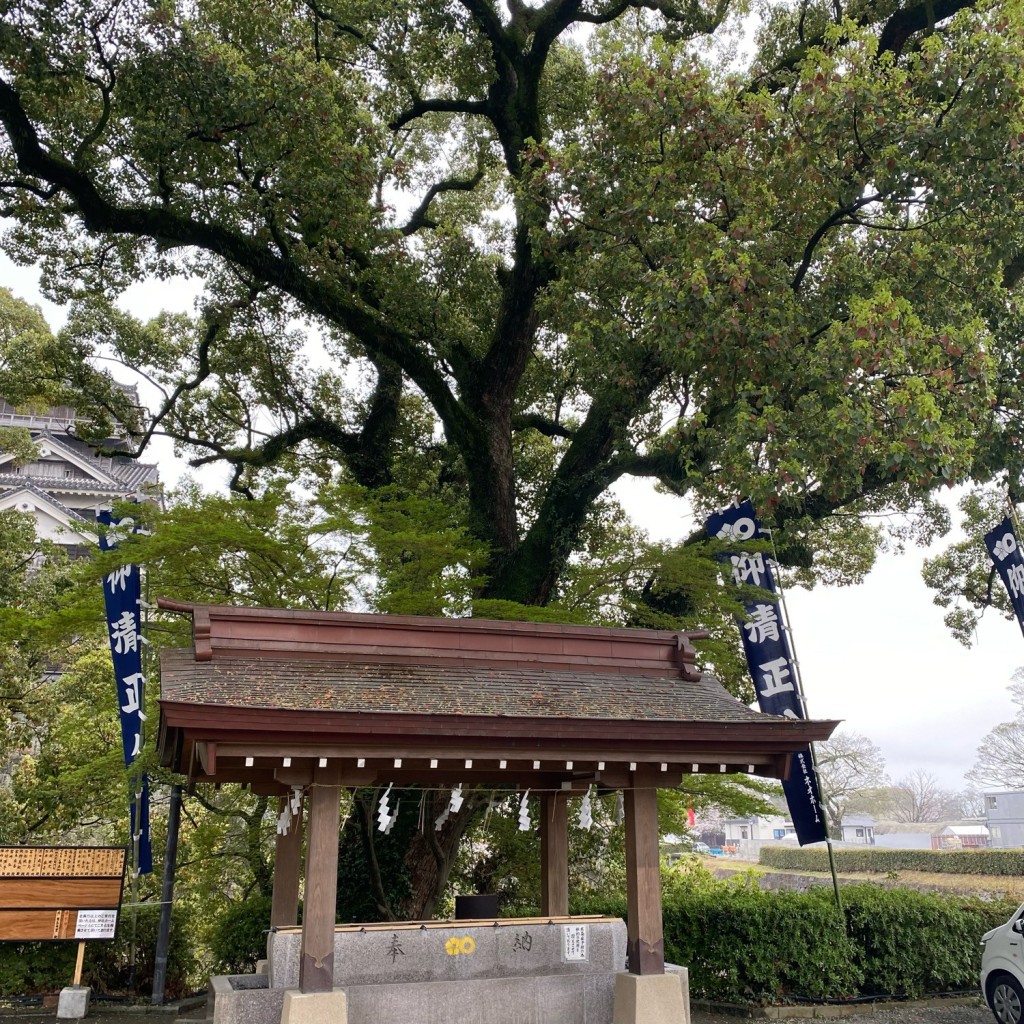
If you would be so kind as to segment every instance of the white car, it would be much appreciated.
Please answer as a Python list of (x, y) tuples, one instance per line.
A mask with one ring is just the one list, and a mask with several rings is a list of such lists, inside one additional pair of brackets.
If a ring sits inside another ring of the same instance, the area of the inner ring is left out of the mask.
[(980, 940), (983, 948), (980, 986), (984, 997), (999, 1024), (1021, 1024), (1024, 1017), (1024, 905), (1022, 905), (1006, 923), (984, 934)]

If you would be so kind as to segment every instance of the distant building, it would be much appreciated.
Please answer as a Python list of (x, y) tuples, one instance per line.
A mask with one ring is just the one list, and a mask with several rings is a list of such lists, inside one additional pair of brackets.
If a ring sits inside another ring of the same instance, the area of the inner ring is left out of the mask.
[[(95, 535), (87, 526), (95, 521), (97, 512), (117, 501), (143, 495), (152, 496), (159, 490), (158, 466), (123, 456), (108, 457), (97, 454), (96, 449), (68, 434), (75, 421), (74, 409), (60, 406), (40, 412), (23, 412), (0, 399), (0, 427), (27, 428), (39, 455), (33, 462), (18, 464), (14, 454), (0, 451), (0, 510), (14, 509), (34, 516), (38, 536), (72, 551), (94, 543)], [(122, 438), (110, 438), (111, 447), (124, 442)]]
[(875, 840), (874, 828), (876, 823), (874, 818), (868, 815), (854, 815), (843, 816), (841, 823), (841, 838), (843, 842), (864, 845), (875, 845)]
[(875, 825), (875, 845), (880, 848), (895, 849), (932, 849), (932, 834), (942, 823), (906, 823), (880, 820)]
[(937, 850), (982, 849), (990, 846), (990, 830), (977, 818), (951, 821), (906, 823), (902, 822), (879, 821), (876, 826), (876, 845), (881, 848), (898, 849), (930, 849)]
[(941, 850), (984, 849), (989, 847), (990, 841), (990, 831), (987, 826), (980, 824), (962, 824), (947, 826), (933, 835), (933, 848)]
[[(726, 837), (725, 846), (734, 846), (739, 855), (751, 859), (757, 859), (761, 847), (765, 845), (797, 844), (796, 830), (791, 818), (779, 814), (771, 816), (756, 816), (726, 819), (725, 824)], [(873, 845), (875, 841), (875, 819), (867, 815), (847, 815), (841, 822), (842, 838), (835, 841), (845, 846)]]
[(1014, 790), (994, 790), (983, 793), (985, 823), (989, 829), (991, 847), (999, 849), (1024, 847), (1024, 791)]

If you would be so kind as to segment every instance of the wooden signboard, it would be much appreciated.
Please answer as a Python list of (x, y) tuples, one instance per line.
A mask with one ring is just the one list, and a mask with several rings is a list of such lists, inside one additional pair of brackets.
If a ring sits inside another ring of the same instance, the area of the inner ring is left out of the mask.
[(0, 941), (61, 941), (110, 940), (114, 939), (122, 895), (127, 849), (118, 847), (0, 847)]

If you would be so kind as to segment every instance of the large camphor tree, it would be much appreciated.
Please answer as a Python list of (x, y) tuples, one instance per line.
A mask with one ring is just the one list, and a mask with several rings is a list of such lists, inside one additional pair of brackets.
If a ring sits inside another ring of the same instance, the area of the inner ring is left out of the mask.
[[(77, 304), (51, 364), (95, 402), (82, 415), (133, 417), (88, 361), (105, 344), (165, 395), (139, 442), (166, 433), (195, 464), (226, 463), (234, 489), (256, 497), (271, 480), (297, 479), (327, 511), (344, 505), (380, 544), (383, 609), (538, 615), (553, 608), (593, 620), (699, 625), (701, 594), (673, 552), (642, 548), (608, 491), (620, 479), (646, 478), (704, 508), (747, 494), (774, 529), (780, 557), (812, 579), (852, 580), (865, 572), (884, 536), (876, 524), (892, 512), (923, 537), (945, 525), (932, 493), (943, 484), (999, 481), (1020, 498), (1021, 358), (1017, 285), (1024, 268), (1021, 196), (1024, 131), (1024, 6), (1017, 0), (870, 0), (752, 4), (727, 0), (390, 0), (181, 0), (0, 0), (0, 214), (8, 218), (7, 253), (40, 264), (51, 296)], [(176, 274), (203, 282), (201, 313), (138, 324), (111, 304), (131, 281)], [(437, 532), (434, 579), (463, 589), (455, 604), (411, 579), (399, 524), (415, 507)], [(11, 400), (40, 390), (38, 359), (31, 373), (3, 367)]]

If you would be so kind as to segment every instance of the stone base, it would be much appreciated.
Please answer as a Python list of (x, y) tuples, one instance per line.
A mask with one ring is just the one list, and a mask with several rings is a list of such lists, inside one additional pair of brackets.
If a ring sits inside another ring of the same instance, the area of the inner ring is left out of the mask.
[[(336, 989), (333, 995), (346, 995), (346, 1016), (334, 1016), (328, 1024), (357, 1024), (612, 1024), (612, 1007), (615, 984), (614, 972), (554, 976), (348, 986), (347, 990)], [(302, 998), (298, 991), (265, 988), (266, 976), (248, 975), (212, 978), (207, 1006), (207, 1020), (214, 1024), (297, 1024), (296, 1020), (285, 1021), (285, 998)], [(321, 1024), (306, 1018), (300, 1024)]]
[(689, 1024), (688, 1000), (684, 998), (684, 973), (674, 970), (660, 975), (635, 975), (628, 972), (621, 972), (616, 975), (613, 1010), (613, 1024)]
[(289, 990), (285, 992), (281, 1020), (281, 1024), (348, 1024), (347, 1000), (346, 994), (341, 991), (314, 993), (303, 993)]
[(88, 1014), (91, 990), (88, 986), (67, 986), (60, 991), (56, 1015), (58, 1019), (82, 1019)]
[(214, 976), (210, 980), (206, 1004), (206, 1019), (217, 1024), (281, 1024), (284, 991), (269, 989), (266, 975), (251, 974), (234, 976)]

